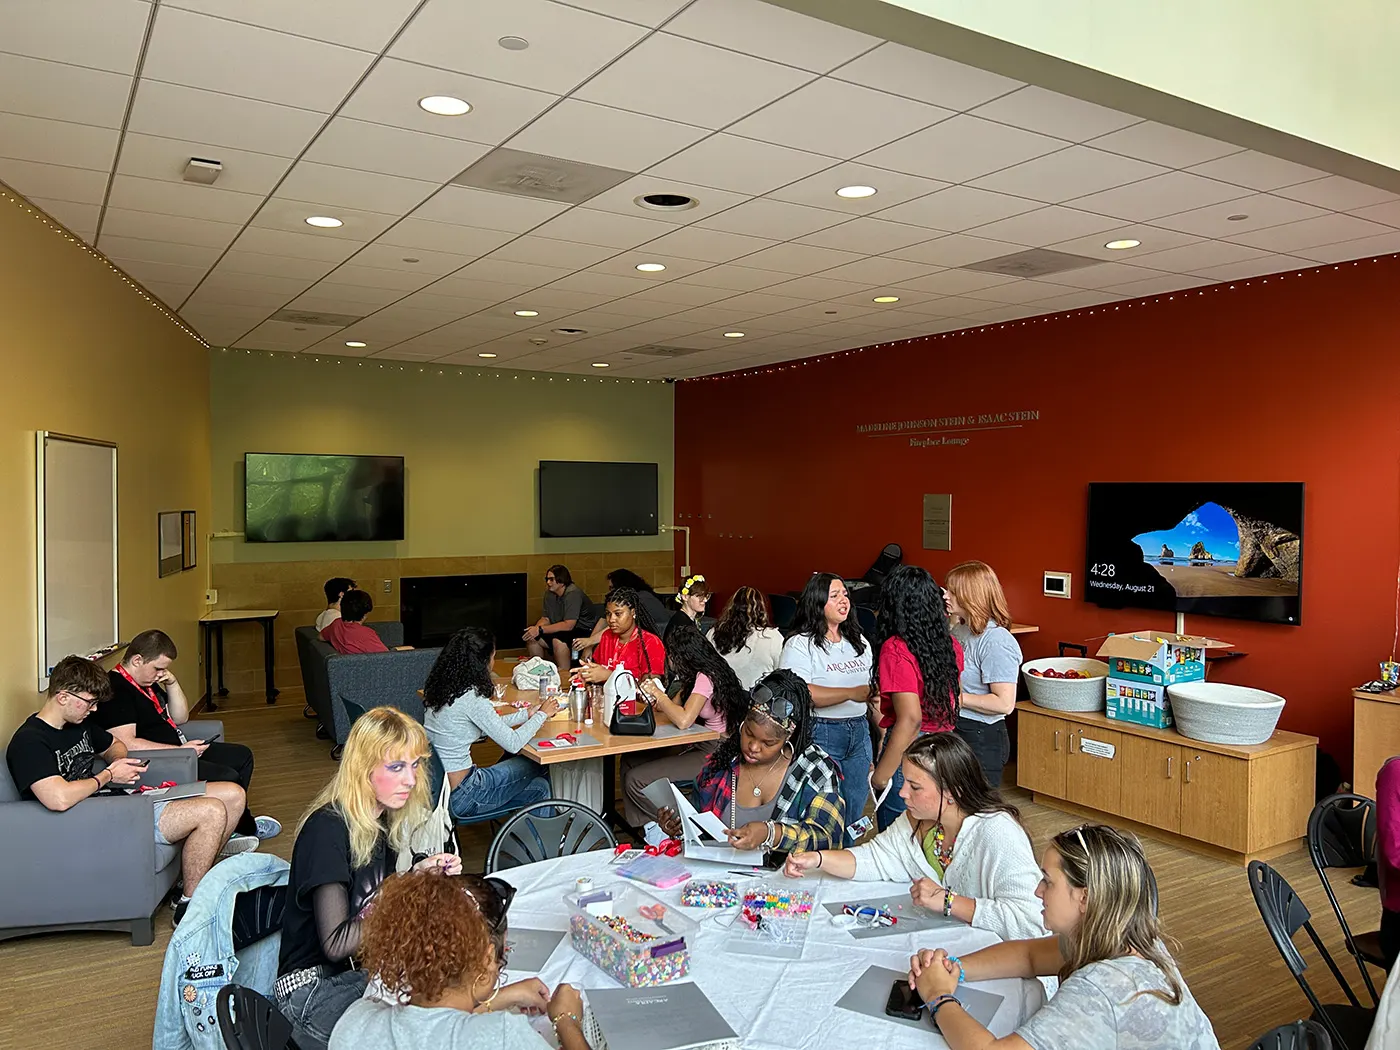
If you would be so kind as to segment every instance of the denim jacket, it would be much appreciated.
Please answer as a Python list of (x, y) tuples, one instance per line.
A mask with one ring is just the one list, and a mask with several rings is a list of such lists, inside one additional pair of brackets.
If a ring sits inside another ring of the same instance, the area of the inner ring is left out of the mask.
[(215, 1011), (215, 996), (223, 986), (234, 981), (272, 998), (278, 968), (280, 935), (270, 935), (234, 954), (231, 929), (235, 900), (239, 893), (267, 885), (287, 885), (289, 862), (269, 854), (252, 852), (229, 857), (214, 866), (200, 883), (179, 926), (174, 931), (165, 954), (154, 1024), (153, 1050), (225, 1050)]

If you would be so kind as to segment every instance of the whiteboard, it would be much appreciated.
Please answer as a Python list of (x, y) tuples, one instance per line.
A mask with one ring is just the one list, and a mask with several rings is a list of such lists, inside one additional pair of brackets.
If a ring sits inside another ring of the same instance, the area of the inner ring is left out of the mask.
[(43, 431), (37, 433), (36, 454), (38, 679), (40, 691), (47, 688), (51, 668), (69, 654), (95, 656), (112, 650), (118, 644), (117, 516), (117, 446)]

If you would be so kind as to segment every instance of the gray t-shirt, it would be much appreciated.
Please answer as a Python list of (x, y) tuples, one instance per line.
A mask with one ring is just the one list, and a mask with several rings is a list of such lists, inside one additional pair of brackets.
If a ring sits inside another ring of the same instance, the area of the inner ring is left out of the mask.
[(1210, 1022), (1183, 983), (1183, 1001), (1176, 1007), (1151, 994), (1135, 995), (1150, 989), (1168, 990), (1162, 972), (1151, 962), (1133, 955), (1088, 964), (1064, 981), (1050, 1002), (1016, 1031), (1035, 1050), (1220, 1050)]
[[(973, 634), (969, 625), (960, 623), (952, 626), (952, 632), (964, 650), (964, 669), (961, 675), (961, 688), (963, 692), (975, 695), (986, 695), (991, 693), (990, 685), (994, 683), (1017, 683), (1023, 657), (1019, 644), (1009, 630), (990, 620), (982, 634)], [(959, 713), (961, 717), (990, 724), (1004, 719), (1005, 715), (989, 715), (963, 708)]]
[(428, 1008), (409, 1005), (395, 1005), (367, 998), (353, 1003), (333, 1028), (328, 1050), (422, 1050), (426, 1048), (472, 1048), (476, 1050), (541, 1050), (549, 1045), (531, 1026), (526, 1018), (518, 1014), (499, 1012), (472, 1014), (452, 1008)]
[[(556, 595), (546, 589), (543, 600), (543, 614), (548, 623), (553, 624), (568, 620), (578, 620), (591, 605), (587, 595), (576, 585), (571, 583), (565, 587), (564, 595)], [(583, 627), (581, 623), (575, 627)]]

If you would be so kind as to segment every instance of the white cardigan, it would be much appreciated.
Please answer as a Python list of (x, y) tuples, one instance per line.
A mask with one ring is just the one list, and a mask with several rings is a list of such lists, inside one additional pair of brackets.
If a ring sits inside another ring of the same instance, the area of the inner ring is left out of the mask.
[[(1009, 813), (993, 812), (983, 816), (967, 816), (959, 832), (942, 884), (955, 894), (976, 899), (972, 927), (990, 931), (1004, 940), (1047, 937), (1043, 922), (1043, 907), (1034, 894), (1042, 876), (1027, 833)], [(849, 848), (856, 861), (855, 881), (900, 881), (927, 878), (939, 881), (913, 836), (913, 828), (907, 812), (870, 842)]]

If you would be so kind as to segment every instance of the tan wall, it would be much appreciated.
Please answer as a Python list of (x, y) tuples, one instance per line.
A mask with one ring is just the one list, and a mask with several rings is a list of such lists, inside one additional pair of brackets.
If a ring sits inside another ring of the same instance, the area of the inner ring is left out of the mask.
[(142, 629), (158, 626), (170, 633), (183, 653), (180, 663), (191, 680), (198, 674), (197, 616), (202, 612), (203, 572), (198, 570), (157, 578), (157, 513), (163, 510), (195, 509), (201, 527), (210, 516), (208, 364), (205, 350), (98, 258), (28, 213), (0, 186), (0, 360), (5, 365), (0, 390), (0, 564), (9, 597), (0, 608), (0, 737), (4, 740), (37, 705), (34, 431), (47, 429), (118, 444), (119, 568), (119, 619), (123, 640)]

